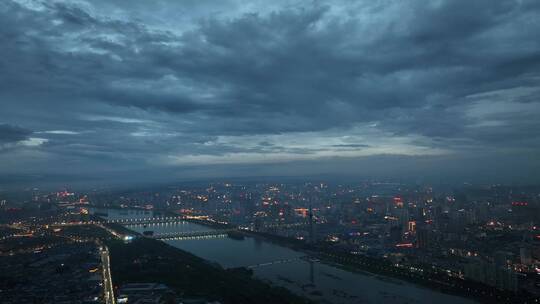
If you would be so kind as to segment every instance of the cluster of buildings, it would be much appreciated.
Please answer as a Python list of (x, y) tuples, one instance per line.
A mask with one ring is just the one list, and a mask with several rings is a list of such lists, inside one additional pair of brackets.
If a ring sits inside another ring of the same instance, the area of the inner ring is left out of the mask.
[(170, 288), (164, 284), (158, 283), (130, 283), (120, 286), (117, 292), (117, 298), (116, 302), (120, 304), (124, 303), (135, 304), (220, 304), (220, 302), (214, 301), (209, 301), (204, 298), (190, 298), (180, 297)]
[(354, 185), (346, 185), (319, 183), (291, 183), (287, 184), (253, 184), (247, 185), (217, 184), (179, 189), (167, 195), (161, 195), (164, 201), (155, 203), (178, 213), (211, 215), (214, 219), (248, 229), (318, 243), (323, 242), (343, 251), (388, 259), (400, 264), (415, 267), (435, 266), (455, 277), (465, 278), (505, 290), (517, 292), (521, 289), (540, 294), (540, 189), (532, 187), (479, 186), (465, 185), (449, 188), (435, 188), (418, 185), (409, 186), (398, 183), (365, 183)]
[(163, 284), (155, 283), (132, 283), (128, 284), (122, 285), (117, 292), (117, 298), (116, 302), (120, 304), (122, 303), (147, 304), (176, 303), (176, 295), (170, 288)]
[(406, 185), (402, 183), (389, 183), (367, 182), (352, 184), (292, 183), (233, 183), (194, 184), (113, 195), (81, 194), (66, 192), (36, 195), (23, 207), (10, 205), (9, 200), (1, 202), (6, 215), (39, 210), (40, 214), (54, 213), (54, 206), (67, 206), (77, 213), (88, 206), (121, 207), (118, 212), (136, 212), (125, 216), (147, 217), (159, 210), (183, 215), (206, 216), (220, 222), (234, 225), (246, 229), (307, 241), (313, 244), (323, 244), (339, 251), (388, 259), (399, 265), (416, 269), (430, 267), (442, 270), (453, 277), (466, 279), (515, 293), (523, 289), (540, 296), (540, 187), (510, 187), (498, 185), (480, 186), (467, 185), (447, 186)]
[(0, 256), (0, 298), (2, 303), (10, 304), (25, 303), (49, 303), (53, 304), (74, 303), (86, 304), (103, 302), (103, 291), (101, 269), (101, 264), (98, 247), (92, 243), (58, 243), (53, 246), (47, 246), (48, 239), (35, 240), (34, 237), (29, 245), (34, 248), (27, 252)]

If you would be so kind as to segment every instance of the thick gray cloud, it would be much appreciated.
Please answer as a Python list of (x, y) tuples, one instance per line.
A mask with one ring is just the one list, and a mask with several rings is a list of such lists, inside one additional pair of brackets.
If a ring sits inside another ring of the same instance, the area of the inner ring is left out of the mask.
[[(261, 174), (275, 174), (268, 163), (325, 161), (320, 172), (340, 173), (339, 159), (357, 159), (394, 155), (397, 163), (403, 157), (434, 157), (433, 170), (448, 170), (448, 159), (481, 159), (488, 153), (491, 159), (536, 155), (540, 140), (540, 42), (536, 37), (540, 29), (540, 6), (535, 0), (494, 1), (356, 1), (271, 1), (219, 1), (10, 1), (0, 2), (0, 140), (11, 144), (0, 154), (0, 169), (15, 174), (56, 173), (67, 164), (71, 173), (99, 174), (135, 170), (173, 170), (183, 177), (200, 167), (200, 175), (209, 175), (216, 166), (229, 166), (227, 173), (245, 175), (241, 165)], [(538, 166), (539, 157), (527, 157), (530, 166)], [(527, 173), (521, 180), (539, 180)], [(386, 172), (395, 165), (390, 162), (380, 172)], [(291, 169), (289, 173), (302, 174), (302, 170)]]
[(10, 125), (6, 124), (0, 124), (0, 144), (3, 143), (10, 143), (22, 141), (27, 139), (28, 137), (32, 132), (29, 130), (24, 129), (20, 127)]

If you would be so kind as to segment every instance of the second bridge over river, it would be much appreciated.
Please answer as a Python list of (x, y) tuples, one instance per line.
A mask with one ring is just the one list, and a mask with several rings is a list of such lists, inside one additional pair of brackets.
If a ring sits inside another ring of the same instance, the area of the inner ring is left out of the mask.
[(302, 256), (302, 257), (291, 258), (285, 259), (281, 259), (268, 262), (261, 263), (247, 266), (245, 267), (251, 269), (261, 267), (269, 266), (279, 264), (288, 263), (297, 261), (302, 260), (306, 260), (306, 256)]
[(176, 240), (193, 239), (200, 238), (221, 237), (225, 237), (229, 234), (234, 232), (238, 232), (238, 229), (218, 229), (202, 231), (189, 231), (171, 232), (159, 233), (147, 236), (146, 237), (162, 240)]

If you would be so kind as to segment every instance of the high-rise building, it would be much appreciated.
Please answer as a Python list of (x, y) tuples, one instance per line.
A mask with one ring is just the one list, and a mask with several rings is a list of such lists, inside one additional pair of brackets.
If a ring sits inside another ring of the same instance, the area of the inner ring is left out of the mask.
[(505, 266), (499, 266), (502, 262), (502, 256), (507, 257), (501, 253), (498, 253), (498, 262), (493, 263), (477, 258), (472, 258), (466, 266), (465, 264), (465, 277), (468, 279), (486, 284), (503, 290), (516, 291), (518, 290), (518, 283), (517, 274), (511, 269)]
[(416, 221), (408, 221), (407, 230), (407, 231), (411, 232), (415, 232), (416, 230)]
[(309, 215), (308, 213), (309, 219), (309, 230), (310, 228), (309, 235), (309, 242), (313, 244), (316, 241), (315, 236), (315, 230), (314, 223), (312, 206), (310, 204), (309, 209)]
[(530, 247), (526, 245), (525, 245), (520, 248), (520, 260), (521, 264), (526, 265), (528, 266), (532, 264), (532, 251)]
[(416, 232), (417, 243), (416, 244), (418, 248), (424, 249), (428, 248), (429, 244), (429, 231), (426, 227), (422, 227), (422, 226), (418, 228)]
[(507, 267), (508, 255), (509, 255), (508, 252), (502, 251), (496, 251), (494, 255), (494, 263), (496, 267), (502, 267), (506, 268)]

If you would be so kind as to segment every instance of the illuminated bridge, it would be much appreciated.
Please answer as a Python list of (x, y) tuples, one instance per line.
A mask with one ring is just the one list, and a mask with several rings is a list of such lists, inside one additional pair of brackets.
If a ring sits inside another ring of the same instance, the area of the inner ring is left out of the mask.
[[(171, 216), (167, 217), (159, 217), (137, 218), (115, 219), (104, 219), (99, 222), (104, 223), (116, 223), (128, 226), (148, 225), (155, 224), (178, 223), (183, 222), (187, 220), (193, 219), (200, 220), (208, 220), (207, 216), (196, 217), (198, 216)], [(295, 223), (267, 223), (263, 224), (264, 229), (275, 228), (289, 228), (300, 227), (310, 225), (306, 222), (297, 222)]]
[(282, 259), (269, 262), (261, 263), (253, 265), (247, 266), (245, 267), (251, 269), (260, 267), (269, 266), (277, 264), (289, 263), (292, 262), (305, 259), (305, 257), (298, 257), (296, 258)]
[(219, 230), (197, 231), (189, 231), (179, 232), (161, 233), (155, 234), (147, 237), (155, 239), (164, 240), (176, 240), (197, 239), (206, 238), (225, 237), (231, 232), (237, 231), (237, 229), (217, 229)]
[(188, 218), (187, 217), (179, 216), (172, 216), (168, 217), (162, 217), (140, 218), (118, 219), (104, 220), (101, 222), (108, 223), (116, 223), (124, 225), (142, 225), (149, 224), (170, 223), (174, 223), (183, 221)]
[(309, 226), (309, 222), (297, 222), (293, 223), (266, 223), (262, 225), (265, 228), (289, 228), (298, 227)]

